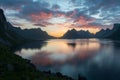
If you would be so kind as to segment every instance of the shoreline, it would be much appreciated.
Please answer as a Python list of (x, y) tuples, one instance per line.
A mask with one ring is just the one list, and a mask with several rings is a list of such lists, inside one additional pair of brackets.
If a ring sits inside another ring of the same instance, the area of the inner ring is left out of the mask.
[[(0, 65), (1, 67), (0, 72), (1, 76), (0, 74), (0, 79), (5, 80), (14, 79), (18, 78), (16, 79), (21, 80), (23, 78), (25, 79), (23, 80), (27, 80), (27, 78), (30, 80), (35, 80), (37, 77), (37, 80), (48, 80), (46, 79), (51, 80), (73, 80), (72, 78), (65, 76), (60, 73), (54, 73), (56, 74), (49, 72), (51, 71), (45, 72), (46, 71), (41, 71), (37, 70), (35, 66), (31, 63), (29, 62), (31, 61), (22, 58), (14, 54), (10, 51), (9, 47), (4, 46), (6, 45), (0, 44)], [(20, 74), (22, 75), (17, 75)]]

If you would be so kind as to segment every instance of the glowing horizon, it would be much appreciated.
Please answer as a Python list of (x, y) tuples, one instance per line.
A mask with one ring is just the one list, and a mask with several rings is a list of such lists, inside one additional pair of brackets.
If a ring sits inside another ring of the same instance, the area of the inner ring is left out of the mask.
[[(62, 32), (57, 31), (55, 32), (49, 32), (51, 33), (48, 32), (49, 35), (54, 37), (58, 37), (58, 38), (63, 36), (67, 31), (60, 31)], [(90, 33), (95, 34), (99, 31), (101, 30), (97, 28), (97, 29), (92, 28), (86, 29), (81, 29), (83, 28), (79, 29), (73, 28), (78, 31), (81, 30), (87, 31), (87, 29)], [(71, 30), (70, 28), (69, 30)]]

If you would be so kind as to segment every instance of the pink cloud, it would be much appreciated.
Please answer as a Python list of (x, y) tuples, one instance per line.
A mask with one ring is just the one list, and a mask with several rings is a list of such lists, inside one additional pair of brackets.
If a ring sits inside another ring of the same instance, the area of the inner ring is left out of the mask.
[(40, 14), (32, 14), (31, 16), (32, 20), (45, 20), (49, 19), (53, 17), (53, 14), (51, 13), (40, 12)]

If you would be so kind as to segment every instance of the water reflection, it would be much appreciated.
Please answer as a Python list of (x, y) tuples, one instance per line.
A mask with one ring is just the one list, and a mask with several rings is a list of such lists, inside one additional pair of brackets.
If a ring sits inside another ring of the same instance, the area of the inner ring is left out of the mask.
[[(120, 47), (118, 47), (119, 44), (120, 46), (119, 42), (115, 42), (110, 40), (106, 40), (90, 39), (55, 39), (53, 40), (49, 40), (44, 42), (32, 43), (35, 47), (33, 48), (32, 48), (28, 46), (32, 44), (28, 44), (24, 45), (15, 52), (15, 54), (22, 56), (24, 58), (31, 60), (31, 61), (38, 69), (43, 70), (50, 70), (53, 72), (61, 72), (62, 74), (70, 76), (74, 78), (75, 79), (77, 79), (78, 74), (81, 74), (82, 76), (86, 76), (88, 80), (120, 80), (120, 75), (119, 77), (120, 69)], [(27, 48), (25, 48), (26, 45), (29, 47)], [(116, 45), (117, 44), (117, 47)]]

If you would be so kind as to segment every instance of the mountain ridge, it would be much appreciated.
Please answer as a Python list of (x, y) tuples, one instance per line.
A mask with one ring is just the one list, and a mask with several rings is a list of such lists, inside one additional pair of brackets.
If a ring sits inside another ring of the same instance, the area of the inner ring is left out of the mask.
[(55, 37), (49, 36), (47, 32), (43, 31), (39, 28), (35, 29), (27, 29), (21, 30), (23, 29), (15, 27), (10, 23), (8, 22), (5, 15), (4, 16), (4, 12), (1, 8), (0, 11), (0, 42), (1, 42), (7, 45), (14, 45), (19, 44), (30, 41), (35, 40), (42, 40), (54, 38)]
[(49, 35), (48, 34), (46, 31), (41, 30), (41, 28), (37, 28), (27, 29), (22, 29), (19, 27), (15, 27), (11, 25), (13, 27), (11, 28), (10, 29), (16, 32), (20, 35), (26, 38), (26, 39), (37, 40), (42, 40), (54, 38), (55, 37), (53, 37)]
[(120, 40), (120, 24), (118, 23), (116, 23), (114, 24), (112, 29), (107, 28), (106, 30), (102, 29), (94, 35), (96, 36), (94, 37), (99, 38), (105, 38), (109, 39)]
[(73, 28), (72, 30), (69, 30), (60, 38), (65, 39), (74, 39), (87, 38), (98, 38), (107, 39), (111, 39), (118, 40), (116, 39), (120, 40), (120, 24), (118, 23), (116, 23), (114, 24), (112, 29), (107, 28), (106, 30), (102, 29), (95, 34), (90, 33), (87, 29), (87, 31), (81, 30), (78, 31)]
[(88, 31), (80, 30), (78, 31), (74, 29), (70, 30), (69, 30), (60, 38), (62, 38), (66, 39), (64, 38), (71, 39), (76, 38), (74, 39), (81, 38), (92, 38), (93, 36), (93, 34)]

